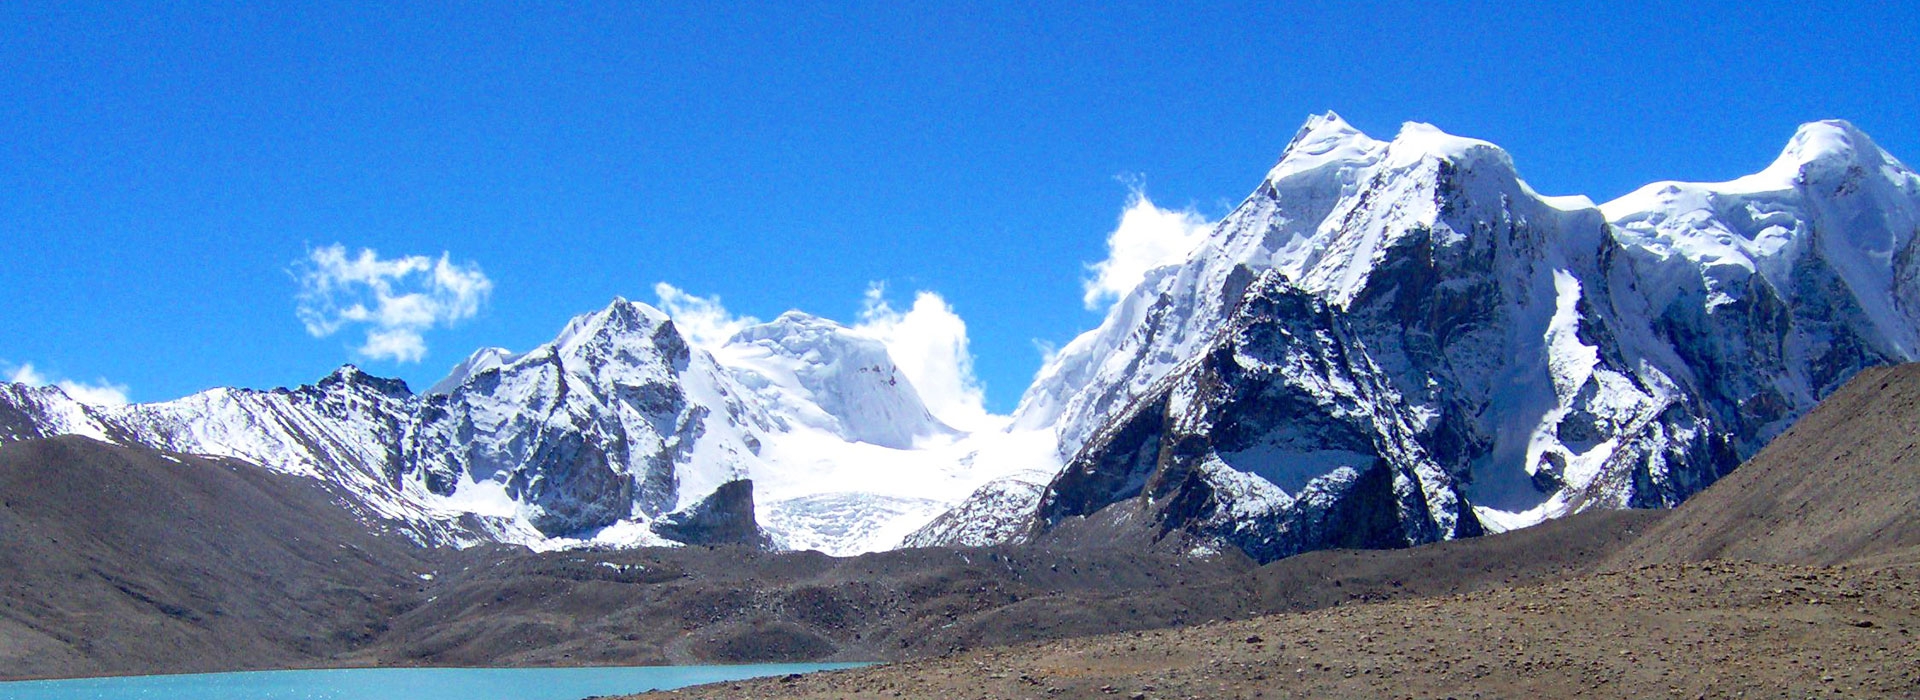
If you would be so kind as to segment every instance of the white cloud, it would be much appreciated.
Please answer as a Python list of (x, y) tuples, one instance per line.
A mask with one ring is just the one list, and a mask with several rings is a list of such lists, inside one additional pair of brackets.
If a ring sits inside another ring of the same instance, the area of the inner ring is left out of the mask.
[(121, 384), (114, 384), (102, 378), (90, 384), (64, 379), (52, 380), (37, 370), (33, 364), (25, 363), (8, 371), (8, 382), (37, 386), (57, 386), (70, 397), (82, 403), (99, 406), (120, 406), (128, 403), (128, 386)]
[(368, 357), (392, 359), (403, 362), (416, 362), (423, 358), (427, 349), (422, 334), (411, 328), (371, 329), (367, 331), (364, 344), (357, 350)]
[(962, 430), (979, 430), (1004, 425), (1004, 418), (994, 416), (986, 410), (984, 390), (974, 373), (965, 323), (939, 294), (929, 291), (918, 292), (911, 308), (903, 313), (892, 308), (885, 299), (884, 285), (876, 283), (868, 289), (857, 330), (878, 338), (887, 346), (890, 357), (915, 387), (930, 412), (943, 421)]
[(724, 345), (731, 337), (746, 327), (760, 323), (755, 317), (732, 317), (723, 306), (719, 296), (695, 297), (665, 282), (659, 282), (653, 287), (661, 308), (671, 317), (683, 336), (696, 346), (711, 349)]
[[(994, 429), (1005, 424), (1005, 417), (991, 415), (985, 408), (984, 391), (973, 371), (965, 323), (939, 294), (925, 290), (916, 294), (913, 306), (904, 312), (896, 310), (886, 301), (884, 285), (875, 282), (866, 292), (858, 323), (851, 326), (854, 331), (882, 341), (890, 357), (914, 387), (931, 413), (946, 423), (962, 430)], [(718, 348), (742, 329), (761, 322), (754, 317), (730, 315), (717, 296), (696, 297), (664, 282), (654, 285), (661, 307), (690, 342), (706, 349)]]
[(372, 249), (361, 249), (357, 255), (349, 256), (344, 246), (337, 244), (309, 251), (308, 257), (295, 265), (301, 288), (297, 296), (297, 315), (311, 336), (327, 337), (349, 325), (365, 326), (365, 341), (355, 350), (366, 357), (418, 363), (427, 353), (424, 332), (436, 326), (448, 327), (476, 315), (492, 291), (493, 284), (476, 263), (453, 264), (445, 251), (438, 259), (415, 255), (384, 260)]
[(1161, 266), (1182, 262), (1207, 235), (1215, 224), (1191, 209), (1175, 211), (1157, 207), (1139, 186), (1134, 186), (1116, 229), (1108, 237), (1108, 258), (1087, 267), (1092, 276), (1084, 281), (1085, 295), (1083, 300), (1087, 308), (1095, 310), (1122, 297), (1143, 281), (1147, 272)]
[(1031, 341), (1034, 348), (1041, 356), (1041, 366), (1051, 365), (1059, 356), (1062, 347), (1051, 341), (1034, 337)]

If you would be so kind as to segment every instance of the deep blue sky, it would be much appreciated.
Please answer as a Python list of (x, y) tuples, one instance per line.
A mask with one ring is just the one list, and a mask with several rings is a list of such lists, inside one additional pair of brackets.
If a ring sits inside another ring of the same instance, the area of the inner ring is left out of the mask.
[(1411, 119), (1504, 145), (1537, 190), (1609, 199), (1655, 179), (1723, 180), (1763, 168), (1804, 120), (1850, 118), (1896, 156), (1920, 161), (1920, 20), (1913, 4), (1500, 3), (1474, 8), (1445, 3), (1071, 7), (928, 3), (764, 3), (717, 11), (630, 2), (530, 9), (523, 3), (262, 9), (263, 2), (182, 8), (117, 1), (96, 7), (0, 6), (0, 363), (35, 365), (44, 376), (127, 384), (135, 400), (167, 399), (215, 385), (274, 386), (307, 382), (356, 357), (353, 332), (314, 339), (296, 316), (294, 262), (327, 244), (472, 261), (494, 282), (492, 298), (474, 319), (428, 332), (421, 362), (357, 361), (422, 388), (479, 345), (525, 349), (551, 338), (571, 315), (601, 307), (616, 295), (652, 302), (655, 281), (722, 298), (732, 311), (768, 319), (791, 307), (851, 321), (870, 282), (885, 281), (898, 307), (918, 289), (938, 291), (966, 321), (991, 408), (1008, 410), (1041, 360), (1035, 340), (1062, 343), (1100, 318), (1081, 304), (1084, 265), (1100, 259), (1135, 176), (1157, 203), (1217, 217), (1252, 189), (1307, 114), (1332, 109), (1379, 138)]

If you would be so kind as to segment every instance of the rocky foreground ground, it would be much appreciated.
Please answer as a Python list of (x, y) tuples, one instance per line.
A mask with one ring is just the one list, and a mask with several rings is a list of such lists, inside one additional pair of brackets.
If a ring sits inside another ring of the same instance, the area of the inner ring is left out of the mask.
[(1712, 698), (1920, 697), (1920, 566), (1807, 568), (1736, 561), (1654, 565), (1578, 577), (1563, 582), (1282, 614), (1176, 629), (1136, 632), (984, 650), (864, 669), (777, 678), (633, 696), (637, 698), (1449, 698), (1632, 697)]

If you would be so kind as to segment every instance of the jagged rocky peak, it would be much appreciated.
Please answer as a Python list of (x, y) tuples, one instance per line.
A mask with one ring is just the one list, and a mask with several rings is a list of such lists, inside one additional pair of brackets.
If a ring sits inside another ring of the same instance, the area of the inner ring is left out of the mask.
[(1687, 371), (1630, 310), (1640, 303), (1622, 272), (1603, 214), (1584, 198), (1542, 198), (1521, 180), (1508, 153), (1486, 142), (1449, 135), (1424, 124), (1409, 124), (1390, 142), (1379, 142), (1330, 116), (1311, 119), (1267, 179), (1182, 265), (1150, 275), (1087, 342), (1073, 345), (1086, 369), (1081, 385), (1048, 387), (1065, 400), (1057, 428), (1072, 459), (1050, 490), (1040, 523), (1093, 514), (1116, 503), (1152, 514), (1162, 535), (1179, 530), (1209, 546), (1236, 546), (1261, 559), (1344, 543), (1332, 522), (1364, 522), (1370, 543), (1414, 543), (1475, 533), (1485, 521), (1503, 529), (1589, 507), (1671, 504), (1704, 486), (1730, 466), (1701, 404), (1677, 386)]
[(632, 351), (647, 349), (658, 351), (660, 356), (676, 367), (685, 365), (692, 348), (665, 313), (649, 305), (616, 297), (605, 309), (574, 318), (551, 345), (555, 353), (568, 357), (579, 357), (607, 361), (636, 358)]
[(404, 442), (401, 463), (433, 493), (452, 498), (465, 488), (484, 494), (499, 491), (513, 504), (514, 516), (546, 537), (575, 536), (625, 520), (648, 521), (701, 501), (723, 484), (743, 477), (751, 450), (744, 429), (732, 420), (748, 411), (729, 403), (732, 392), (710, 358), (696, 354), (665, 314), (649, 306), (616, 298), (608, 307), (573, 318), (555, 339), (522, 355), (482, 353), (461, 382), (432, 398)]
[[(1212, 340), (1255, 274), (1277, 268), (1297, 285), (1342, 308), (1351, 304), (1374, 283), (1377, 266), (1395, 266), (1395, 275), (1420, 275), (1446, 266), (1502, 264), (1494, 259), (1552, 257), (1563, 247), (1591, 258), (1605, 234), (1603, 219), (1586, 198), (1540, 198), (1520, 180), (1507, 153), (1485, 141), (1452, 136), (1424, 124), (1407, 123), (1393, 141), (1374, 140), (1331, 113), (1313, 117), (1297, 133), (1267, 177), (1182, 263), (1156, 270), (1112, 308), (1102, 325), (1068, 344), (1039, 374), (1016, 412), (1016, 427), (1055, 427), (1061, 434), (1062, 456), (1071, 456), (1094, 428)], [(1453, 251), (1422, 263), (1421, 250)]]
[(395, 399), (411, 398), (414, 394), (404, 380), (396, 378), (384, 378), (369, 374), (352, 364), (346, 364), (315, 383), (312, 387), (324, 391), (328, 391), (340, 388), (352, 388), (363, 387)]
[(715, 353), (743, 386), (768, 400), (778, 414), (849, 439), (889, 447), (908, 449), (919, 439), (956, 432), (931, 415), (907, 376), (896, 366), (883, 342), (833, 321), (797, 311), (788, 311), (772, 321), (742, 329)]

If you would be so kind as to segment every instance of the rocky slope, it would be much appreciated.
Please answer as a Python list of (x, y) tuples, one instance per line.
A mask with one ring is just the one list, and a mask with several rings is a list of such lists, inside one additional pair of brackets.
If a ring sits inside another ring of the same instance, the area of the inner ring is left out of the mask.
[(1027, 534), (1134, 500), (1149, 516), (1120, 527), (1136, 537), (1185, 539), (1198, 548), (1236, 547), (1263, 560), (1336, 545), (1401, 546), (1518, 527), (1589, 508), (1672, 507), (1713, 482), (1865, 366), (1914, 359), (1913, 244), (1920, 178), (1844, 122), (1809, 123), (1765, 172), (1727, 184), (1658, 184), (1610, 204), (1537, 195), (1521, 180), (1505, 151), (1411, 123), (1392, 141), (1375, 141), (1329, 114), (1308, 121), (1266, 180), (1184, 263), (1155, 271), (1095, 329), (1060, 352), (1024, 399), (1016, 424), (1056, 426), (1067, 465), (1039, 499)]
[(379, 530), (380, 520), (356, 518), (315, 480), (273, 473), (242, 462), (120, 447), (76, 436), (0, 443), (0, 602), (0, 677), (87, 675), (154, 671), (191, 672), (325, 665), (381, 636), (390, 618), (408, 607), (424, 582), (416, 575), (430, 570), (425, 551), (398, 534)]
[(1184, 698), (1691, 698), (1786, 697), (1909, 698), (1920, 692), (1920, 657), (1913, 653), (1912, 635), (1920, 629), (1920, 573), (1911, 569), (1864, 572), (1718, 561), (1597, 574), (1540, 586), (1505, 588), (1463, 595), (1337, 607), (1307, 613), (979, 650), (936, 659), (640, 694), (630, 698), (1130, 698), (1141, 700)]
[(1864, 370), (1730, 476), (1704, 491), (1617, 557), (1619, 566), (1691, 562), (1712, 559), (1736, 559), (1788, 564), (1920, 563), (1920, 439), (1913, 430), (1920, 425), (1920, 363)]
[(373, 377), (348, 366), (310, 386), (268, 391), (217, 389), (170, 402), (114, 407), (85, 406), (54, 389), (0, 384), (0, 441), (69, 434), (184, 453), (238, 458), (340, 487), (356, 510), (390, 520), (422, 544), (520, 543), (545, 548), (585, 545), (745, 544), (816, 549), (843, 554), (887, 548), (974, 489), (1024, 463), (1018, 458), (975, 467), (970, 456), (984, 451), (1022, 451), (997, 434), (969, 440), (932, 417), (879, 342), (826, 320), (795, 313), (749, 328), (713, 352), (692, 347), (664, 314), (645, 305), (616, 299), (608, 308), (574, 319), (553, 341), (521, 354), (494, 348), (478, 351), (426, 394), (415, 394), (402, 382)]
[(1399, 547), (1511, 529), (1590, 509), (1672, 507), (1719, 479), (1863, 367), (1915, 359), (1920, 350), (1920, 262), (1912, 247), (1920, 214), (1920, 177), (1844, 121), (1807, 124), (1763, 172), (1727, 183), (1657, 183), (1606, 205), (1534, 193), (1498, 146), (1410, 123), (1392, 140), (1372, 139), (1331, 114), (1309, 119), (1253, 193), (1180, 263), (1154, 270), (1093, 330), (1064, 347), (1039, 373), (1005, 431), (962, 432), (935, 419), (877, 338), (798, 311), (746, 329), (718, 347), (694, 348), (663, 312), (623, 300), (575, 319), (551, 342), (523, 353), (484, 348), (423, 394), (348, 367), (311, 386), (273, 391), (218, 389), (174, 401), (115, 408), (83, 406), (54, 389), (0, 386), (0, 441), (67, 434), (250, 461), (340, 486), (360, 511), (392, 520), (423, 544), (523, 543), (540, 548), (730, 542), (848, 554), (905, 546), (982, 545), (1031, 539), (1070, 521), (1111, 524), (1111, 536), (1192, 551), (1238, 549), (1262, 561), (1335, 546)]
[(1055, 538), (1028, 546), (969, 549), (916, 548), (850, 557), (727, 546), (533, 552), (513, 546), (423, 549), (340, 508), (324, 482), (272, 472), (237, 460), (211, 460), (66, 436), (0, 444), (0, 678), (365, 665), (550, 665), (904, 659), (940, 656), (964, 648), (1170, 626), (1411, 595), (1456, 593), (1563, 576), (1613, 552), (1662, 513), (1601, 511), (1506, 535), (1399, 551), (1314, 553), (1261, 567), (1236, 554), (1205, 558)]
[[(1384, 559), (1385, 596), (1364, 595), (1308, 612), (980, 650), (857, 670), (733, 683), (635, 697), (1091, 697), (1174, 698), (1197, 697), (1913, 697), (1920, 692), (1920, 656), (1912, 639), (1920, 630), (1920, 539), (1912, 526), (1920, 493), (1920, 466), (1911, 455), (1911, 426), (1920, 424), (1920, 365), (1866, 369), (1732, 475), (1670, 512), (1589, 512), (1526, 530), (1393, 552), (1317, 552), (1276, 562), (1258, 570), (1262, 590), (1315, 590), (1314, 581), (1287, 577), (1333, 571), (1348, 557)], [(1506, 560), (1493, 545), (1513, 541), (1516, 559), (1565, 555), (1570, 533), (1602, 529), (1594, 516), (1640, 517), (1624, 545), (1585, 549), (1582, 564), (1545, 577), (1508, 574), (1503, 586), (1414, 592), (1394, 600), (1402, 577), (1411, 584), (1469, 572), (1491, 572)], [(1418, 566), (1399, 559), (1440, 552), (1463, 554)], [(1348, 574), (1332, 590), (1353, 588), (1357, 577)]]

